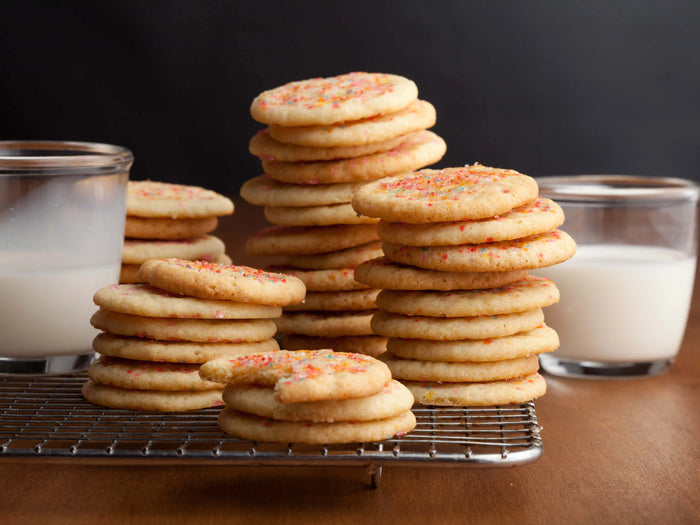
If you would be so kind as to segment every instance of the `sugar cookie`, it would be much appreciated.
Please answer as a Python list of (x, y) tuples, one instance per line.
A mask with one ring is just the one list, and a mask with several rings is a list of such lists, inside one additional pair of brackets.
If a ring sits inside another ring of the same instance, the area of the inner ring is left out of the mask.
[(263, 158), (261, 162), (264, 172), (276, 181), (300, 184), (325, 184), (358, 181), (369, 181), (392, 175), (409, 172), (438, 162), (446, 152), (446, 142), (432, 131), (423, 130), (407, 134), (399, 145), (390, 150), (360, 157), (328, 161), (304, 162), (289, 162), (273, 161)]
[(330, 349), (340, 352), (347, 352), (358, 353), (377, 357), (386, 351), (387, 338), (375, 335), (330, 337), (320, 336), (310, 336), (295, 334), (283, 334), (280, 338), (280, 343), (283, 348), (289, 350), (316, 349)]
[(377, 289), (363, 289), (359, 290), (323, 292), (308, 292), (303, 302), (298, 304), (285, 307), (285, 312), (304, 311), (336, 311), (367, 310), (376, 308), (376, 298), (379, 292)]
[(361, 188), (353, 198), (353, 207), (361, 214), (386, 220), (413, 223), (447, 222), (493, 217), (533, 201), (538, 197), (538, 187), (535, 179), (512, 170), (490, 168), (479, 165), (469, 165), (462, 168), (426, 169), (401, 177), (389, 177), (369, 183)]
[(379, 311), (374, 315), (371, 321), (371, 328), (375, 334), (387, 337), (393, 337), (438, 340), (485, 339), (510, 335), (535, 329), (544, 321), (544, 315), (541, 309), (530, 310), (532, 311), (490, 316), (460, 317), (442, 318), (418, 316), (410, 316)]
[(543, 324), (533, 330), (502, 337), (486, 339), (472, 339), (445, 341), (436, 341), (416, 339), (392, 338), (387, 339), (386, 349), (396, 356), (401, 358), (428, 361), (462, 362), (467, 361), (476, 362), (504, 360), (555, 351), (559, 345), (559, 339), (555, 330)]
[(357, 225), (338, 225), (319, 227), (274, 226), (266, 228), (248, 238), (245, 249), (249, 255), (257, 256), (313, 254), (332, 252), (368, 243), (379, 239), (376, 230), (376, 224), (361, 224)]
[(445, 271), (467, 272), (527, 270), (546, 267), (566, 261), (576, 252), (576, 243), (565, 231), (553, 230), (549, 232), (534, 235), (520, 239), (481, 244), (449, 246), (431, 246), (423, 247), (399, 245), (387, 242), (382, 243), (382, 248), (387, 258), (398, 263), (429, 269)]
[(324, 147), (302, 146), (280, 142), (271, 137), (268, 130), (260, 130), (249, 142), (249, 152), (258, 157), (274, 161), (296, 162), (303, 161), (323, 161), (344, 158), (351, 158), (368, 155), (383, 151), (387, 151), (397, 146), (403, 141), (403, 136), (391, 137), (381, 141), (348, 146)]
[(203, 364), (199, 371), (203, 379), (226, 384), (255, 384), (263, 386), (273, 386), (278, 400), (283, 403), (288, 403), (364, 397), (378, 393), (391, 379), (390, 371), (385, 364), (372, 357), (357, 354), (334, 352), (330, 350), (308, 350), (282, 351), (247, 355), (233, 358), (218, 358)]
[(322, 422), (331, 423), (339, 421), (367, 421), (388, 418), (410, 410), (413, 403), (413, 397), (409, 390), (397, 381), (391, 380), (377, 393), (367, 397), (337, 400), (325, 400), (294, 403), (282, 403), (276, 398), (273, 388), (250, 385), (227, 385), (223, 394), (224, 402), (228, 407), (258, 416), (277, 420)]
[(397, 416), (389, 418), (367, 421), (352, 421), (329, 423), (296, 422), (273, 420), (234, 410), (227, 407), (220, 414), (218, 420), (219, 426), (227, 433), (240, 438), (257, 441), (270, 442), (321, 444), (345, 443), (379, 441), (389, 439), (394, 436), (406, 434), (415, 428), (416, 420), (413, 412), (409, 410)]
[(125, 239), (122, 250), (122, 262), (126, 264), (140, 264), (149, 259), (172, 257), (190, 260), (202, 260), (211, 261), (225, 253), (225, 246), (222, 240), (212, 235), (202, 235), (195, 238), (175, 240), (157, 240)]
[(159, 340), (202, 342), (251, 342), (260, 341), (273, 337), (276, 331), (275, 324), (271, 319), (192, 319), (147, 317), (116, 313), (105, 310), (97, 310), (90, 319), (91, 326), (118, 335), (141, 337)]
[(276, 340), (271, 338), (256, 342), (238, 343), (221, 343), (174, 341), (160, 341), (136, 337), (123, 336), (102, 332), (95, 337), (92, 343), (93, 349), (100, 354), (128, 359), (155, 362), (188, 363), (203, 363), (216, 357), (241, 355), (249, 353), (272, 351), (279, 350), (279, 345)]
[(331, 252), (321, 254), (301, 255), (287, 255), (282, 258), (281, 266), (285, 266), (303, 270), (324, 270), (349, 268), (351, 269), (362, 263), (375, 258), (383, 256), (383, 252), (381, 248), (381, 242), (375, 241), (369, 243)]
[[(120, 271), (119, 284), (130, 284), (145, 283), (145, 280), (139, 277), (139, 272), (141, 263), (135, 264), (130, 264), (122, 263)], [(217, 264), (228, 265), (232, 265), (232, 260), (227, 254), (222, 254), (215, 257), (209, 262)]]
[(175, 294), (146, 284), (123, 284), (119, 285), (108, 285), (98, 290), (93, 297), (95, 304), (103, 308), (114, 312), (151, 317), (167, 317), (217, 319), (254, 319), (279, 317), (282, 312), (282, 307), (249, 303), (206, 299)]
[(429, 246), (475, 244), (516, 239), (555, 229), (564, 222), (564, 213), (560, 206), (553, 201), (541, 197), (530, 203), (512, 210), (496, 217), (476, 220), (468, 220), (449, 222), (439, 222), (423, 224), (412, 224), (396, 222), (382, 221), (378, 224), (378, 234), (383, 240), (397, 244), (416, 246)]
[(221, 389), (222, 384), (201, 379), (198, 372), (200, 365), (196, 364), (174, 363), (158, 363), (125, 359), (108, 356), (102, 356), (92, 363), (87, 372), (89, 378), (95, 383), (126, 389), (167, 391), (193, 391)]
[(215, 230), (218, 225), (218, 218), (214, 216), (210, 217), (198, 218), (173, 219), (169, 218), (144, 218), (131, 216), (127, 216), (125, 226), (125, 237), (129, 238), (167, 240), (187, 239), (207, 234)]
[(223, 300), (282, 306), (299, 302), (305, 297), (305, 287), (300, 280), (291, 276), (269, 272), (245, 266), (230, 266), (213, 264), (202, 261), (189, 261), (178, 259), (154, 259), (142, 263), (139, 276), (158, 288), (175, 293), (208, 299)]
[(97, 384), (88, 380), (82, 387), (82, 393), (85, 399), (94, 404), (111, 408), (141, 411), (172, 412), (195, 410), (223, 405), (221, 389), (204, 391), (185, 391), (181, 392), (171, 391), (154, 391), (132, 390)]
[(233, 214), (234, 206), (231, 200), (215, 192), (200, 187), (145, 180), (147, 181), (128, 181), (126, 211), (127, 216), (169, 218), (198, 218)]
[(326, 313), (318, 312), (286, 312), (274, 321), (277, 327), (277, 331), (282, 334), (291, 333), (312, 336), (323, 336), (332, 337), (373, 335), (371, 324), (373, 310), (359, 311), (330, 312)]
[(449, 362), (427, 361), (398, 358), (388, 351), (379, 357), (390, 369), (394, 378), (404, 380), (450, 382), (473, 382), (492, 381), (525, 376), (537, 372), (539, 368), (539, 362), (537, 356), (529, 356), (503, 360), (486, 362)]
[(322, 147), (350, 146), (381, 141), (419, 130), (431, 128), (436, 123), (436, 111), (432, 104), (423, 100), (416, 100), (408, 106), (396, 112), (379, 114), (363, 119), (342, 122), (334, 125), (310, 126), (296, 126), (292, 127), (271, 125), (268, 130), (272, 137), (281, 142), (300, 145)]
[(523, 403), (538, 398), (546, 393), (546, 384), (544, 379), (538, 372), (524, 377), (490, 382), (448, 383), (403, 381), (402, 383), (412, 392), (416, 404), (439, 406), (487, 406)]
[(318, 206), (345, 203), (350, 203), (354, 194), (365, 182), (361, 181), (325, 184), (305, 184), (279, 182), (266, 175), (261, 175), (244, 182), (240, 189), (240, 194), (243, 199), (252, 204), (262, 206), (293, 207)]
[(323, 226), (343, 224), (373, 224), (379, 222), (379, 219), (359, 215), (355, 212), (350, 203), (337, 204), (305, 207), (265, 207), (264, 214), (267, 221), (273, 224), (284, 226)]
[(498, 288), (464, 291), (460, 290), (442, 291), (407, 291), (383, 290), (376, 299), (377, 306), (384, 311), (409, 315), (436, 317), (459, 317), (502, 314), (527, 311), (552, 305), (559, 301), (560, 293), (552, 281), (543, 277), (529, 276), (524, 279)]
[(286, 126), (326, 125), (350, 120), (350, 121), (401, 110), (417, 99), (418, 89), (414, 82), (402, 76), (390, 74), (362, 72), (352, 72), (334, 77), (308, 79), (288, 83), (261, 93), (253, 100), (250, 109), (251, 116), (258, 122)]
[(342, 268), (323, 270), (302, 270), (285, 267), (273, 266), (274, 271), (296, 277), (304, 283), (307, 293), (312, 292), (334, 292), (367, 289), (367, 286), (355, 280), (354, 275), (355, 270), (352, 268)]
[(426, 269), (395, 263), (384, 257), (380, 257), (363, 263), (355, 268), (354, 274), (355, 280), (372, 288), (377, 288), (399, 290), (440, 290), (444, 291), (457, 290), (471, 290), (500, 287), (527, 277), (527, 271), (523, 270), (496, 272), (452, 272)]

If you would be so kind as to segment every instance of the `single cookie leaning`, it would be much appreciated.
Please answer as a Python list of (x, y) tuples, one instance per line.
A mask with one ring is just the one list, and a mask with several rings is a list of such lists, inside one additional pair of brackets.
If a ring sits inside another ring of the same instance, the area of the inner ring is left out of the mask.
[(233, 214), (234, 206), (231, 200), (215, 192), (199, 187), (151, 181), (129, 181), (127, 190), (126, 215), (147, 218), (199, 218)]
[(459, 221), (470, 219), (483, 219), (504, 213), (535, 200), (538, 195), (538, 186), (533, 178), (513, 170), (490, 168), (479, 165), (472, 165), (461, 168), (447, 168), (440, 170), (424, 169), (402, 177), (389, 177), (369, 183), (358, 190), (353, 199), (353, 206), (358, 213), (387, 220), (408, 223), (421, 223)]
[(414, 82), (401, 76), (381, 73), (354, 72), (333, 77), (316, 78), (292, 82), (261, 93), (253, 101), (250, 108), (251, 116), (261, 123), (288, 126), (322, 125), (365, 118), (370, 116), (398, 111), (417, 99), (418, 91)]
[(202, 261), (189, 261), (178, 259), (155, 259), (144, 262), (140, 269), (140, 276), (154, 286), (175, 293), (208, 299), (223, 300), (282, 306), (297, 303), (303, 300), (305, 293), (304, 284), (298, 279), (291, 276), (273, 273), (244, 266), (229, 266), (213, 264)]
[(364, 397), (378, 393), (391, 378), (391, 373), (385, 364), (369, 356), (357, 354), (334, 352), (330, 350), (309, 350), (283, 351), (253, 354), (236, 358), (220, 358), (205, 363), (200, 369), (200, 374), (204, 379), (227, 384), (234, 383), (255, 384), (274, 387), (277, 399), (283, 403), (288, 403)]
[(474, 244), (516, 239), (552, 230), (564, 223), (564, 213), (560, 206), (552, 200), (538, 197), (535, 201), (495, 217), (477, 220), (469, 220), (421, 224), (412, 224), (384, 221), (378, 223), (378, 234), (384, 241), (411, 246), (428, 246)]

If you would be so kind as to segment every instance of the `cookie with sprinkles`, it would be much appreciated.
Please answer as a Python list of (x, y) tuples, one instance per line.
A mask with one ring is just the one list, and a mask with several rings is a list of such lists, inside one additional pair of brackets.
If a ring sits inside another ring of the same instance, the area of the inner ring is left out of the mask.
[(566, 232), (556, 229), (551, 231), (518, 239), (489, 243), (446, 246), (407, 246), (384, 242), (382, 248), (387, 258), (397, 263), (435, 270), (459, 272), (484, 272), (526, 270), (546, 267), (566, 261), (573, 256), (576, 250), (576, 243)]
[(218, 319), (254, 319), (279, 317), (282, 312), (281, 307), (251, 303), (206, 299), (191, 297), (166, 291), (143, 283), (135, 284), (107, 285), (94, 293), (93, 300), (99, 307), (115, 312), (150, 317), (164, 317)]
[(416, 246), (431, 246), (469, 244), (477, 244), (505, 240), (511, 240), (549, 231), (558, 227), (564, 222), (564, 212), (557, 203), (549, 199), (539, 197), (534, 201), (498, 216), (484, 219), (420, 224), (413, 224), (385, 221), (380, 221), (378, 225), (378, 233), (383, 240), (397, 244)]
[(229, 215), (234, 212), (233, 202), (228, 198), (213, 191), (199, 187), (146, 180), (147, 181), (129, 181), (127, 189), (126, 215), (147, 218), (198, 218), (216, 216)]
[(288, 126), (328, 125), (340, 122), (356, 120), (381, 114), (394, 112), (404, 108), (417, 99), (418, 89), (414, 82), (404, 77), (392, 74), (361, 72), (352, 72), (332, 77), (307, 79), (288, 83), (261, 93), (253, 100), (250, 109), (251, 116), (260, 123)]
[(416, 404), (438, 406), (487, 406), (523, 403), (540, 397), (546, 393), (546, 384), (544, 378), (536, 372), (527, 376), (497, 381), (458, 383), (447, 383), (420, 381), (401, 381), (413, 395)]
[(560, 297), (559, 291), (552, 281), (544, 277), (529, 276), (522, 280), (497, 288), (474, 290), (423, 291), (382, 290), (376, 299), (377, 306), (384, 311), (409, 315), (436, 317), (458, 317), (492, 315), (520, 312), (546, 307), (558, 302)]
[(483, 272), (456, 272), (425, 269), (393, 262), (385, 257), (380, 257), (362, 263), (355, 268), (354, 274), (355, 280), (369, 287), (376, 288), (398, 290), (440, 290), (444, 291), (459, 290), (474, 290), (500, 287), (524, 279), (528, 275), (526, 270)]
[(303, 301), (306, 289), (300, 280), (292, 276), (270, 272), (245, 266), (230, 266), (213, 264), (202, 261), (190, 261), (174, 258), (172, 259), (154, 259), (144, 262), (140, 269), (140, 276), (153, 286), (174, 293), (207, 299), (222, 300), (277, 306), (283, 306)]
[(155, 391), (127, 389), (94, 383), (90, 380), (83, 384), (81, 391), (84, 398), (94, 404), (111, 408), (141, 411), (164, 412), (175, 412), (195, 410), (223, 405), (221, 389), (198, 391)]
[(347, 121), (332, 125), (304, 126), (296, 126), (292, 127), (271, 125), (268, 130), (271, 137), (280, 142), (304, 146), (325, 147), (344, 147), (379, 142), (416, 131), (432, 128), (436, 121), (436, 111), (432, 103), (422, 100), (416, 100), (408, 106), (396, 112), (379, 114), (367, 118), (351, 121)]
[(203, 379), (226, 384), (254, 384), (275, 388), (275, 399), (283, 403), (289, 403), (365, 397), (379, 393), (391, 379), (390, 371), (385, 364), (372, 357), (359, 354), (336, 352), (325, 350), (312, 350), (282, 351), (246, 355), (234, 358), (219, 358), (203, 364), (199, 372)]
[(176, 240), (160, 240), (124, 239), (122, 251), (122, 263), (127, 264), (140, 264), (149, 259), (168, 257), (175, 257), (190, 260), (206, 260), (211, 261), (225, 254), (225, 245), (222, 240), (213, 235), (204, 235), (193, 238)]
[(361, 188), (353, 198), (353, 206), (358, 213), (391, 221), (410, 223), (421, 223), (475, 220), (493, 217), (534, 201), (538, 195), (538, 187), (535, 179), (514, 170), (491, 168), (476, 164), (458, 168), (424, 169), (402, 177), (389, 177), (369, 183)]
[(272, 178), (281, 182), (301, 184), (324, 184), (360, 181), (372, 181), (384, 177), (412, 171), (438, 162), (446, 152), (446, 142), (432, 131), (422, 130), (403, 136), (403, 141), (397, 146), (390, 150), (354, 158), (336, 160), (309, 162), (290, 162), (274, 161), (264, 158), (260, 159), (264, 172)]
[(416, 427), (416, 419), (411, 409), (393, 417), (368, 421), (345, 421), (330, 423), (319, 423), (277, 420), (253, 415), (226, 407), (221, 412), (218, 419), (219, 426), (227, 433), (239, 438), (257, 441), (270, 442), (318, 444), (329, 444), (380, 441), (389, 439), (398, 435), (404, 435)]
[(268, 130), (261, 130), (249, 141), (249, 152), (257, 157), (274, 161), (296, 162), (305, 161), (324, 161), (345, 158), (353, 158), (390, 150), (397, 146), (403, 141), (403, 137), (399, 136), (389, 138), (382, 141), (350, 146), (323, 147), (303, 146), (279, 142), (271, 137)]
[[(145, 281), (139, 277), (139, 272), (141, 263), (122, 263), (120, 272), (119, 283), (122, 284), (128, 284), (145, 283)], [(229, 265), (234, 264), (232, 260), (227, 254), (222, 254), (215, 257), (209, 262), (224, 265)]]

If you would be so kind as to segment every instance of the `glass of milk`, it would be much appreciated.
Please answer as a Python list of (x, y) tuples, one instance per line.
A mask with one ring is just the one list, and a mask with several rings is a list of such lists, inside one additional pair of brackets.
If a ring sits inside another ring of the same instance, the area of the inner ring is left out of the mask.
[(560, 337), (560, 348), (551, 354), (541, 356), (541, 368), (555, 375), (599, 378), (645, 376), (661, 373), (669, 368), (680, 348), (688, 318), (696, 267), (696, 209), (699, 189), (694, 182), (683, 179), (609, 175), (539, 177), (540, 194), (558, 202), (565, 211), (566, 220), (562, 228), (576, 239), (578, 249), (573, 258), (561, 264), (533, 272), (548, 277), (555, 282), (561, 293), (560, 303), (545, 309), (545, 322), (557, 331)]
[(96, 333), (88, 321), (96, 309), (91, 296), (101, 287), (118, 282), (124, 234), (127, 180), (133, 157), (129, 149), (105, 144), (69, 142), (0, 141), (0, 374), (63, 374), (87, 368), (94, 354), (90, 345)]

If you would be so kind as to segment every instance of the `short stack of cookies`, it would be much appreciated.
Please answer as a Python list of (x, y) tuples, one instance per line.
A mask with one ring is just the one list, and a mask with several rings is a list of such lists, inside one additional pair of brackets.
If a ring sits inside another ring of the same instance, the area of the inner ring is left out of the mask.
[(198, 373), (202, 363), (218, 357), (277, 350), (275, 318), (282, 314), (281, 307), (302, 301), (305, 291), (303, 283), (296, 278), (242, 266), (232, 266), (178, 259), (152, 259), (141, 264), (140, 275), (144, 283), (111, 285), (97, 291), (93, 299), (100, 308), (89, 321), (102, 332), (94, 338), (93, 347), (101, 356), (88, 369), (89, 381), (83, 386), (83, 395), (89, 401), (106, 407), (151, 411), (177, 411), (192, 410), (222, 404), (222, 384), (201, 379)]
[(356, 269), (355, 278), (366, 285), (383, 289), (377, 297), (378, 312), (371, 318), (373, 332), (388, 338), (387, 352), (381, 356), (397, 379), (407, 386), (419, 404), (454, 406), (482, 406), (525, 402), (545, 394), (546, 384), (539, 372), (538, 354), (555, 350), (559, 343), (557, 333), (545, 324), (542, 308), (559, 301), (559, 291), (549, 279), (529, 275), (527, 271), (563, 262), (573, 255), (577, 246), (570, 236), (557, 228), (564, 222), (564, 213), (555, 202), (539, 197), (535, 179), (514, 171), (475, 165), (417, 172), (399, 177), (390, 177), (365, 185), (354, 196), (353, 205), (357, 213), (382, 219), (378, 226), (384, 256), (361, 264)]
[(225, 253), (225, 246), (222, 240), (211, 234), (218, 226), (218, 217), (234, 213), (234, 205), (229, 198), (201, 187), (149, 181), (129, 181), (127, 191), (125, 237), (122, 253), (122, 264), (119, 283), (143, 283), (139, 276), (139, 266), (146, 260), (156, 258), (177, 258), (191, 260), (202, 260), (229, 265), (232, 261)]
[(230, 358), (219, 358), (203, 364), (199, 373), (203, 380), (226, 384), (223, 396), (226, 406), (219, 415), (219, 425), (227, 433), (240, 438), (255, 441), (316, 444), (328, 444), (379, 441), (407, 433), (415, 427), (416, 419), (412, 412), (413, 396), (401, 383), (393, 380), (387, 366), (373, 357), (355, 353), (336, 352), (329, 349), (277, 351)]
[(251, 256), (281, 256), (284, 261), (270, 269), (299, 277), (307, 287), (306, 302), (284, 311), (278, 322), (283, 347), (290, 349), (327, 348), (377, 355), (385, 350), (386, 339), (372, 334), (369, 320), (376, 310), (375, 299), (378, 291), (355, 281), (353, 276), (356, 265), (381, 254), (375, 218), (358, 216), (350, 204), (355, 192), (367, 182), (421, 168), (439, 161), (446, 151), (445, 141), (428, 129), (434, 125), (436, 117), (434, 106), (418, 98), (418, 90), (414, 82), (398, 75), (357, 72), (328, 78), (318, 78), (290, 83), (262, 93), (252, 101), (251, 114), (254, 119), (269, 126), (250, 139), (249, 151), (261, 159), (264, 175), (248, 180), (241, 188), (241, 196), (249, 203), (265, 207), (265, 217), (273, 225), (251, 237), (245, 248)]

